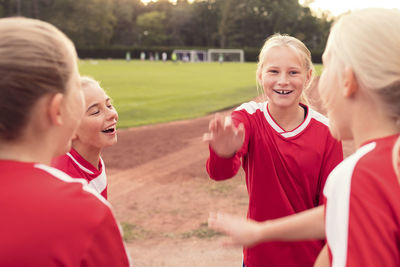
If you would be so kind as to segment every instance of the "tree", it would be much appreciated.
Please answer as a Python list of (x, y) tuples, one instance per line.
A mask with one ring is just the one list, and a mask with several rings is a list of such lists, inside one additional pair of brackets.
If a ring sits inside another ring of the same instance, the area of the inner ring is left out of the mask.
[(64, 33), (72, 39), (77, 46), (105, 46), (109, 44), (113, 33), (113, 29), (116, 22), (116, 18), (112, 12), (113, 0), (87, 0), (83, 1), (65, 0), (58, 0), (54, 1), (47, 1), (46, 5), (42, 6), (40, 11), (39, 18), (49, 22), (61, 29)]
[(111, 43), (115, 45), (133, 45), (139, 42), (139, 33), (138, 28), (136, 24), (137, 17), (143, 12), (144, 8), (144, 4), (139, 0), (114, 0), (114, 6), (113, 13), (117, 20), (115, 25), (112, 39)]
[(214, 0), (207, 0), (205, 1), (199, 1), (192, 4), (191, 20), (187, 25), (191, 31), (191, 35), (187, 37), (189, 42), (196, 46), (216, 47), (219, 46), (218, 29), (218, 10)]
[(0, 16), (13, 16), (19, 14), (23, 16), (37, 18), (50, 22), (62, 30), (74, 41), (77, 46), (85, 46), (136, 45), (157, 46), (164, 45), (176, 47), (178, 46), (240, 48), (260, 48), (267, 37), (277, 32), (290, 34), (300, 39), (312, 50), (323, 50), (331, 24), (327, 16), (315, 17), (307, 6), (301, 6), (297, 0), (195, 0), (192, 4), (187, 0), (180, 0), (173, 4), (168, 0), (159, 0), (145, 5), (139, 0), (85, 0), (81, 1), (71, 0), (0, 0)]
[(150, 11), (152, 12), (143, 13), (137, 17), (137, 25), (139, 30), (140, 42), (141, 45), (150, 46), (155, 46), (163, 44), (167, 38), (165, 32), (165, 21), (166, 17), (165, 13), (157, 11)]

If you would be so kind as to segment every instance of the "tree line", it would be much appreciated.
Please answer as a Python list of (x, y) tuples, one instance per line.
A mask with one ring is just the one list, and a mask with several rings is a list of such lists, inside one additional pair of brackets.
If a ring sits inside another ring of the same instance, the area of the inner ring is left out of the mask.
[(326, 17), (317, 17), (313, 15), (308, 7), (301, 6), (297, 0), (196, 0), (192, 2), (182, 0), (172, 3), (167, 0), (160, 0), (145, 5), (139, 0), (0, 0), (0, 17), (13, 16), (22, 16), (41, 19), (50, 22), (62, 30), (73, 40), (77, 47), (113, 47), (117, 46), (138, 47), (153, 47), (162, 46), (167, 47), (260, 48), (267, 37), (275, 32), (286, 33), (301, 39), (312, 51), (323, 51), (331, 23)]

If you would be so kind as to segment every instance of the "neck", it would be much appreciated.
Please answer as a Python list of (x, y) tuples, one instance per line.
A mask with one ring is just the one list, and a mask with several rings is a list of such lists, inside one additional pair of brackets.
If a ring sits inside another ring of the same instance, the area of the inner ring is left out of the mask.
[(0, 159), (5, 160), (12, 160), (26, 162), (32, 162), (45, 164), (50, 166), (51, 159), (55, 156), (54, 151), (54, 146), (48, 144), (52, 142), (42, 142), (39, 140), (34, 140), (34, 142), (24, 139), (18, 139), (20, 140), (8, 141), (0, 140)]
[(290, 131), (294, 129), (300, 125), (304, 120), (305, 110), (298, 104), (292, 106), (286, 107), (282, 107), (274, 105), (270, 103), (268, 103), (268, 110), (272, 117), (278, 124), (278, 125), (286, 131)]
[(359, 114), (355, 114), (354, 118), (358, 119), (353, 119), (351, 132), (352, 130), (355, 145), (358, 148), (366, 142), (368, 141), (385, 137), (392, 135), (398, 134), (399, 130), (394, 121), (385, 114), (383, 113), (381, 108), (369, 108), (371, 109), (364, 108), (363, 110), (355, 111)]
[(99, 168), (99, 165), (101, 150), (100, 148), (90, 147), (83, 145), (79, 143), (73, 143), (72, 147), (87, 161), (90, 163), (97, 169)]

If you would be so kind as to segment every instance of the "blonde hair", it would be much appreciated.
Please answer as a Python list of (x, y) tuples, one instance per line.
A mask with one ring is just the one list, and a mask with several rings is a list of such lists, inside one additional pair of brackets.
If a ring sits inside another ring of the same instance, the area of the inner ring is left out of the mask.
[(329, 37), (326, 50), (332, 53), (330, 58), (337, 63), (340, 68), (350, 67), (353, 71), (358, 82), (370, 93), (377, 95), (390, 117), (399, 123), (400, 111), (400, 33), (400, 11), (395, 9), (370, 8), (370, 9), (359, 10), (343, 16), (334, 24)]
[(27, 122), (31, 109), (39, 98), (46, 94), (66, 93), (66, 85), (73, 73), (77, 58), (76, 52), (73, 44), (63, 33), (49, 23), (33, 19), (21, 18), (6, 18), (0, 19), (0, 123), (0, 138), (8, 140), (13, 140), (19, 137), (23, 128)]
[(82, 89), (89, 87), (97, 87), (101, 88), (100, 83), (100, 82), (91, 77), (87, 76), (81, 76), (80, 79)]
[(264, 44), (261, 50), (259, 55), (259, 59), (256, 73), (257, 87), (259, 91), (263, 92), (262, 88), (262, 83), (260, 78), (266, 55), (271, 48), (276, 47), (287, 47), (293, 50), (299, 57), (307, 73), (311, 70), (311, 76), (304, 89), (300, 98), (300, 102), (308, 105), (308, 101), (306, 96), (306, 92), (311, 85), (315, 74), (315, 70), (311, 58), (311, 53), (307, 47), (298, 39), (289, 35), (276, 33), (267, 39)]

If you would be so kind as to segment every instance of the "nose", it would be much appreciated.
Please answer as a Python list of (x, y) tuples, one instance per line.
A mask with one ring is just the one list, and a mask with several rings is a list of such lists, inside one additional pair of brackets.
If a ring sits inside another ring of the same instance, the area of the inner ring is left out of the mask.
[(288, 83), (288, 78), (286, 73), (282, 72), (279, 77), (278, 81), (278, 85), (287, 85)]
[(118, 114), (115, 108), (113, 106), (112, 109), (108, 109), (107, 118), (107, 120), (111, 120), (118, 121)]

